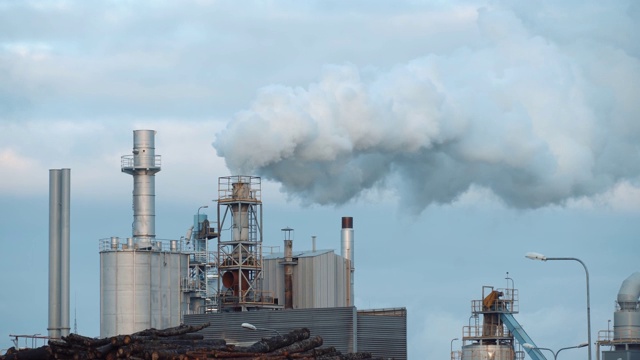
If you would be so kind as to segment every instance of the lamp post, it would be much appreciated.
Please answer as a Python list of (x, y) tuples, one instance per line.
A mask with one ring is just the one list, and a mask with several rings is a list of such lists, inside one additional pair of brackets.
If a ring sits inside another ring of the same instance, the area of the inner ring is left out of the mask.
[(530, 252), (525, 255), (525, 257), (534, 260), (546, 261), (549, 260), (570, 260), (579, 262), (583, 267), (585, 271), (586, 277), (587, 306), (587, 315), (588, 337), (588, 359), (591, 360), (592, 359), (591, 344), (591, 334), (590, 311), (590, 300), (589, 279), (589, 275), (588, 270), (586, 266), (583, 261), (577, 258), (567, 257), (548, 257), (538, 253)]
[(278, 336), (282, 336), (281, 335), (277, 330), (273, 329), (263, 328), (259, 328), (249, 323), (242, 323), (241, 326), (243, 328), (255, 331), (258, 330), (267, 331), (271, 331), (275, 332)]
[(453, 352), (453, 345), (452, 345), (455, 340), (459, 340), (459, 338), (453, 338), (452, 340), (451, 338), (450, 347), (450, 355), (452, 360), (454, 359)]
[(557, 360), (557, 354), (563, 350), (576, 348), (580, 348), (585, 347), (589, 345), (588, 343), (582, 343), (578, 345), (574, 346), (566, 347), (562, 348), (555, 352), (549, 348), (537, 347), (529, 343), (526, 343), (522, 345), (522, 346), (528, 349), (534, 349), (545, 350), (549, 351), (554, 355), (554, 359)]

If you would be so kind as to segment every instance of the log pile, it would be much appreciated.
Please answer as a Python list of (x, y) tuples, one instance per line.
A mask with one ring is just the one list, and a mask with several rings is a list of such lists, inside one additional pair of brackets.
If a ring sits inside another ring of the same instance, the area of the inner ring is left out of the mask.
[(323, 341), (320, 336), (311, 337), (309, 330), (305, 328), (293, 330), (287, 334), (263, 339), (249, 346), (238, 346), (227, 344), (225, 340), (205, 340), (202, 335), (194, 333), (208, 326), (208, 323), (198, 326), (180, 326), (163, 330), (149, 329), (128, 335), (122, 335), (101, 339), (91, 338), (76, 334), (72, 334), (59, 340), (49, 341), (49, 345), (34, 349), (18, 350), (11, 348), (0, 360), (64, 360), (99, 359), (114, 360), (118, 359), (147, 360), (190, 360), (223, 359), (245, 360), (290, 359), (346, 360), (373, 359), (370, 353), (358, 353), (342, 354), (333, 347), (322, 348)]

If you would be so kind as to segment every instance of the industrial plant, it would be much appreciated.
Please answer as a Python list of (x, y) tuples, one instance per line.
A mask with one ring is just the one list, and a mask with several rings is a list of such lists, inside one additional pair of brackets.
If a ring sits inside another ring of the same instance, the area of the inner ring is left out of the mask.
[[(469, 319), (469, 324), (463, 327), (461, 350), (451, 349), (451, 360), (524, 360), (526, 355), (533, 360), (543, 360), (547, 359), (542, 351), (551, 352), (555, 359), (560, 351), (590, 346), (588, 342), (555, 350), (537, 346), (513, 315), (519, 312), (518, 290), (513, 287), (513, 280), (507, 276), (507, 281), (511, 280), (511, 287), (499, 289), (489, 286), (482, 286), (482, 297), (471, 302), (472, 313)], [(596, 346), (596, 360), (640, 360), (640, 272), (636, 272), (624, 280), (617, 295), (614, 315), (613, 328), (599, 331)]]
[(352, 217), (343, 217), (337, 234), (341, 236), (341, 254), (326, 249), (294, 250), (290, 227), (283, 229), (284, 252), (264, 254), (263, 247), (262, 185), (260, 177), (240, 175), (220, 177), (218, 181), (217, 218), (212, 220), (198, 210), (192, 226), (180, 240), (161, 240), (155, 234), (155, 176), (161, 171), (161, 157), (155, 153), (155, 130), (135, 130), (132, 155), (121, 156), (121, 171), (133, 176), (133, 220), (131, 237), (100, 239), (100, 337), (104, 338), (154, 328), (161, 329), (182, 325), (212, 324), (201, 332), (211, 339), (224, 339), (228, 342), (243, 342), (260, 339), (260, 333), (248, 333), (237, 324), (248, 322), (255, 326), (284, 332), (298, 326), (310, 329), (312, 335), (321, 335), (325, 342), (343, 352), (367, 351), (385, 358), (406, 359), (406, 308), (359, 310), (354, 307), (354, 222)]
[[(134, 130), (132, 155), (121, 156), (121, 171), (133, 177), (133, 218), (130, 236), (99, 239), (100, 275), (100, 338), (105, 339), (157, 329), (184, 327), (195, 329), (206, 340), (223, 340), (225, 344), (244, 344), (262, 339), (267, 331), (280, 335), (294, 329), (305, 329), (309, 336), (321, 337), (326, 345), (345, 353), (366, 352), (380, 359), (407, 359), (407, 312), (405, 308), (357, 309), (354, 304), (355, 283), (355, 220), (348, 215), (336, 220), (336, 237), (340, 238), (340, 254), (331, 249), (317, 249), (314, 236), (311, 249), (297, 249), (292, 236), (294, 228), (282, 227), (283, 252), (265, 251), (263, 245), (262, 178), (249, 175), (222, 176), (217, 180), (216, 217), (211, 219), (199, 209), (185, 235), (178, 239), (165, 240), (158, 237), (155, 230), (155, 177), (161, 170), (161, 156), (155, 153), (155, 130)], [(507, 288), (482, 287), (480, 296), (472, 301), (468, 325), (463, 325), (460, 350), (451, 348), (451, 360), (524, 360), (525, 356), (533, 360), (546, 360), (545, 353), (583, 347), (590, 346), (589, 342), (555, 351), (538, 346), (516, 319), (519, 309), (519, 294), (507, 272)], [(48, 339), (68, 339), (70, 334), (69, 315), (69, 215), (70, 169), (51, 169), (50, 173), (49, 266), (49, 304)], [(640, 360), (640, 273), (634, 273), (622, 283), (616, 301), (613, 328), (600, 331), (596, 344), (596, 359), (611, 360)]]

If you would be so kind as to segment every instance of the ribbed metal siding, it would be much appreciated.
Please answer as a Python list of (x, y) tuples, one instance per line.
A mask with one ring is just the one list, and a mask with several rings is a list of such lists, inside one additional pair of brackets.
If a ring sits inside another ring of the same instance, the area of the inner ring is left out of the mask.
[(341, 352), (353, 352), (355, 348), (354, 333), (356, 316), (356, 309), (352, 307), (343, 307), (339, 308), (297, 309), (271, 311), (269, 310), (246, 312), (185, 315), (184, 322), (188, 325), (197, 325), (209, 322), (210, 326), (199, 332), (209, 339), (224, 339), (230, 343), (250, 343), (258, 341), (263, 337), (274, 335), (264, 331), (253, 331), (241, 328), (241, 323), (248, 322), (260, 328), (268, 328), (284, 333), (294, 329), (306, 327), (310, 330), (312, 336), (320, 335), (324, 340), (323, 347), (333, 346)]
[[(346, 267), (346, 260), (331, 251), (316, 255), (297, 258), (298, 264), (294, 265), (293, 282), (293, 305), (295, 309), (338, 307), (343, 307), (347, 306), (346, 297), (346, 285), (348, 273)], [(263, 261), (264, 286), (263, 290), (272, 292), (274, 297), (278, 298), (280, 305), (284, 304), (284, 268), (280, 263), (284, 258), (268, 258)]]
[(358, 312), (357, 319), (357, 331), (358, 351), (371, 352), (374, 356), (378, 357), (398, 359), (407, 359), (407, 335), (406, 310), (401, 309), (388, 312), (393, 315), (385, 315), (385, 312)]
[(187, 276), (188, 254), (148, 251), (104, 251), (100, 253), (101, 313), (100, 336), (106, 337), (122, 334), (128, 334), (152, 327), (160, 329), (179, 325), (181, 321), (181, 311), (183, 311), (182, 294), (180, 287), (180, 279)]

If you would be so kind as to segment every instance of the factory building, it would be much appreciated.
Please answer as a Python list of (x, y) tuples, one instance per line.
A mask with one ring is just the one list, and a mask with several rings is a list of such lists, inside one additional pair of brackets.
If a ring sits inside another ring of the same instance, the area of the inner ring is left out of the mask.
[[(335, 307), (342, 307), (349, 306), (348, 301), (346, 282), (349, 274), (348, 263), (344, 258), (336, 254), (331, 250), (302, 251), (293, 252), (292, 259), (295, 264), (292, 282), (292, 308), (297, 309)], [(278, 301), (285, 298), (285, 258), (284, 253), (265, 254), (264, 261), (264, 286), (273, 292)]]
[[(358, 310), (354, 307), (330, 307), (326, 308), (317, 308), (216, 313), (185, 316), (185, 325), (196, 325), (209, 322), (210, 326), (199, 332), (209, 339), (226, 339), (228, 344), (260, 341), (261, 338), (271, 336), (278, 332), (283, 334), (293, 329), (305, 327), (309, 329), (312, 336), (321, 336), (324, 341), (323, 346), (332, 346), (343, 353), (360, 352), (370, 352), (374, 356), (389, 359), (407, 359), (407, 317), (405, 308), (366, 310)], [(250, 331), (239, 326), (246, 322), (255, 325), (261, 331)]]
[[(160, 329), (182, 325), (212, 324), (202, 332), (206, 338), (225, 339), (229, 344), (257, 341), (266, 335), (263, 331), (249, 332), (239, 324), (250, 322), (255, 330), (281, 332), (307, 327), (313, 336), (322, 336), (325, 346), (333, 346), (343, 352), (371, 352), (375, 357), (407, 359), (407, 314), (405, 308), (358, 310), (354, 305), (354, 240), (353, 217), (342, 217), (341, 253), (315, 249), (315, 238), (311, 250), (295, 250), (290, 228), (285, 228), (284, 252), (265, 254), (262, 249), (263, 233), (260, 177), (232, 176), (218, 178), (217, 222), (212, 224), (199, 208), (194, 218), (194, 224), (180, 240), (157, 239), (155, 232), (155, 176), (161, 169), (160, 155), (155, 155), (155, 130), (135, 130), (132, 155), (122, 156), (122, 172), (133, 176), (133, 220), (131, 237), (100, 239), (100, 338), (128, 334), (150, 328)], [(519, 312), (518, 291), (513, 286), (502, 289), (484, 286), (481, 299), (472, 300), (469, 324), (463, 328), (461, 350), (451, 350), (451, 360), (523, 360), (525, 355), (534, 360), (546, 360), (541, 350), (552, 351), (537, 347), (513, 316)], [(49, 339), (69, 335), (69, 219), (70, 169), (50, 169), (49, 268)], [(617, 296), (613, 327), (599, 332), (596, 355), (604, 360), (640, 360), (640, 273), (634, 273), (623, 282)], [(560, 350), (586, 347), (587, 343)]]
[(108, 337), (153, 328), (161, 329), (186, 324), (200, 324), (208, 322), (213, 324), (202, 332), (206, 337), (226, 339), (229, 343), (255, 341), (266, 335), (240, 328), (239, 323), (248, 322), (285, 332), (296, 328), (307, 327), (313, 335), (323, 336), (325, 346), (334, 346), (342, 352), (370, 351), (376, 356), (406, 360), (406, 309), (357, 310), (354, 305), (354, 241), (353, 218), (343, 217), (340, 233), (341, 255), (330, 250), (294, 250), (290, 236), (293, 229), (285, 229), (284, 252), (264, 254), (262, 246), (263, 238), (261, 178), (253, 176), (229, 176), (218, 178), (217, 221), (211, 222), (200, 210), (209, 206), (201, 206), (194, 218), (194, 224), (180, 240), (162, 240), (155, 236), (155, 176), (161, 169), (161, 157), (155, 154), (155, 130), (135, 130), (132, 155), (122, 156), (122, 172), (133, 176), (133, 220), (131, 237), (100, 239), (100, 337)]
[[(407, 320), (405, 308), (358, 310), (352, 303), (354, 291), (353, 280), (354, 237), (353, 218), (343, 217), (340, 232), (342, 254), (338, 255), (332, 250), (316, 250), (314, 244), (312, 250), (293, 250), (292, 228), (284, 228), (284, 252), (264, 254), (260, 256), (263, 294), (268, 294), (268, 301), (262, 301), (269, 306), (251, 309), (256, 311), (241, 311), (235, 306), (231, 312), (228, 306), (221, 306), (221, 311), (202, 314), (188, 314), (183, 317), (186, 325), (212, 324), (201, 332), (208, 339), (224, 338), (229, 343), (253, 342), (270, 335), (268, 331), (284, 333), (297, 328), (307, 327), (313, 336), (322, 336), (325, 346), (333, 346), (343, 353), (368, 352), (381, 358), (407, 359)], [(222, 293), (227, 297), (220, 302), (228, 301), (235, 291), (233, 282), (223, 280), (220, 286)], [(249, 332), (239, 325), (247, 321), (260, 329), (270, 329), (266, 332)], [(237, 268), (239, 274), (243, 269)]]

